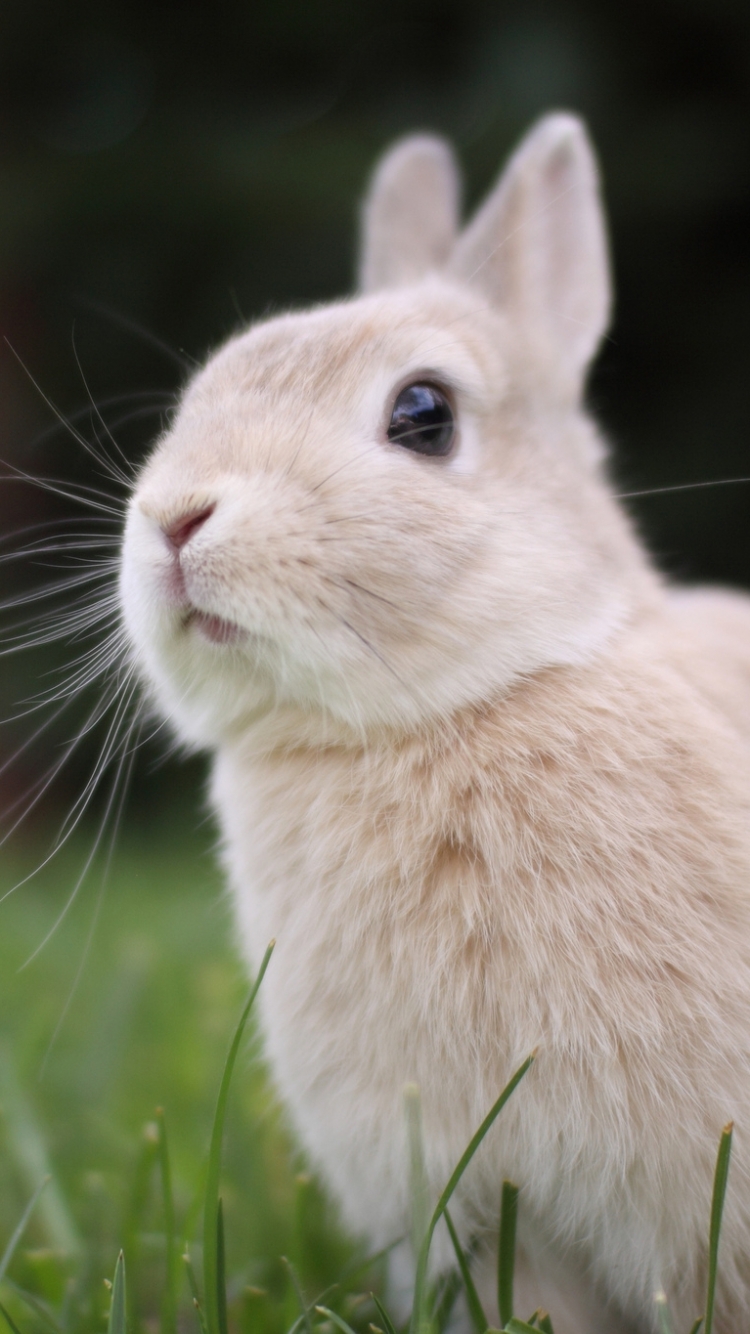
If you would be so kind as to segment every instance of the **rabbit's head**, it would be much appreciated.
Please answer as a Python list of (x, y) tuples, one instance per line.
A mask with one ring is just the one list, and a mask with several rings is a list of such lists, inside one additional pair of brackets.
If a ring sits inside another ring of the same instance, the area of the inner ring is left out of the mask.
[(458, 231), (456, 174), (450, 152), (440, 141), (420, 136), (397, 144), (380, 165), (364, 207), (360, 294), (351, 300), (258, 323), (225, 344), (187, 386), (174, 421), (144, 469), (130, 502), (121, 573), (122, 607), (137, 659), (167, 715), (184, 739), (211, 746), (275, 709), (362, 735), (379, 728), (412, 728), (492, 695), (539, 668), (588, 660), (628, 613), (642, 557), (601, 475), (601, 445), (580, 404), (585, 374), (607, 322), (610, 301), (605, 237), (593, 157), (582, 124), (566, 114), (542, 119), (521, 145), (483, 207), (464, 231)]

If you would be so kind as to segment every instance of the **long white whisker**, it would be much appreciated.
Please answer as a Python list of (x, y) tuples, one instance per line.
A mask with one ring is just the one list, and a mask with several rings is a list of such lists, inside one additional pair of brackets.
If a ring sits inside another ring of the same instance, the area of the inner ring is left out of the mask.
[[(105, 832), (110, 815), (117, 797), (122, 771), (122, 761), (117, 768), (115, 776), (95, 840), (81, 872), (65, 904), (53, 924), (44, 937), (18, 970), (20, 972), (29, 966), (44, 948), (61, 924), (74, 902), (94, 860)], [(130, 728), (127, 735), (128, 743), (133, 729)]]
[[(22, 481), (62, 498), (104, 514), (114, 515), (121, 523), (123, 514), (122, 508), (117, 508), (117, 498), (96, 488), (82, 485), (78, 492), (66, 489), (67, 484), (26, 473), (22, 470), (6, 462), (4, 466), (10, 475), (3, 476), (3, 481)], [(95, 496), (102, 496), (111, 503), (106, 504), (91, 498)]]
[(132, 685), (128, 693), (129, 677), (120, 686), (120, 698), (115, 705), (114, 713), (108, 727), (98, 760), (89, 779), (63, 821), (59, 833), (59, 838), (67, 837), (66, 832), (75, 827), (85, 811), (116, 749), (120, 725), (138, 689), (137, 683)]
[(618, 494), (616, 498), (621, 500), (636, 498), (643, 498), (653, 496), (708, 488), (750, 483), (750, 477), (711, 479), (704, 481), (671, 485)]
[[(78, 746), (83, 736), (87, 734), (106, 713), (116, 697), (119, 690), (107, 698), (100, 699), (90, 714), (86, 724), (66, 746), (61, 757), (44, 775), (13, 803), (7, 809), (6, 813), (11, 813), (21, 805), (36, 788), (36, 795), (25, 806), (17, 819), (0, 839), (0, 848), (11, 837), (47, 792)], [(54, 849), (37, 868), (0, 897), (0, 903), (18, 888), (39, 872), (66, 840), (57, 841)]]
[[(78, 967), (67, 997), (41, 1063), (38, 1076), (39, 1081), (43, 1079), (47, 1063), (64, 1023), (77, 990), (89, 957), (108, 884), (110, 867), (116, 839), (119, 829), (137, 752), (140, 744), (140, 727), (135, 744), (131, 749), (125, 751), (118, 767), (115, 786), (119, 783), (124, 769), (119, 800), (113, 823), (105, 864), (103, 868), (91, 921)], [(133, 732), (138, 725), (136, 718), (129, 731), (127, 741), (128, 747)]]
[(100, 457), (83, 435), (69, 421), (44, 391), (9, 340), (6, 337), (5, 341), (13, 355), (44, 402), (55, 416), (60, 424), (67, 431), (80, 447), (100, 465), (104, 467), (107, 473), (113, 480), (126, 487), (130, 485), (130, 478), (125, 474), (109, 459)]

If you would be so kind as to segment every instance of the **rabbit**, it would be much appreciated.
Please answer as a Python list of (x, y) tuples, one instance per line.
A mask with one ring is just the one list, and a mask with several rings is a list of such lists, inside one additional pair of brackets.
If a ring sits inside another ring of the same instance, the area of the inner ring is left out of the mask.
[(720, 1129), (733, 1118), (737, 1125), (722, 1237), (715, 1330), (735, 1334), (750, 1322), (750, 599), (724, 589), (675, 587), (656, 569), (607, 476), (607, 447), (582, 401), (587, 371), (608, 324), (611, 303), (606, 237), (595, 160), (583, 122), (563, 112), (547, 115), (528, 132), (476, 216), (460, 229), (456, 165), (445, 142), (424, 134), (396, 143), (377, 168), (363, 207), (359, 292), (351, 299), (261, 321), (228, 340), (187, 383), (175, 416), (136, 480), (128, 507), (118, 586), (131, 655), (155, 707), (185, 745), (212, 754), (211, 792), (241, 951), (253, 969), (273, 936), (277, 948), (259, 996), (266, 1054), (294, 1131), (353, 1231), (379, 1249), (407, 1233), (410, 1201), (404, 1086), (420, 1087), (426, 1178), (434, 1199), (499, 1091), (533, 1049), (538, 1055), (460, 1183), (453, 1219), (462, 1242), (481, 1236), (476, 1282), (488, 1293), (502, 1179), (520, 1186), (516, 1306), (522, 1316), (544, 1305), (562, 1334), (656, 1329), (655, 1291), (666, 1292), (677, 1330), (687, 1329), (704, 1307), (711, 1184)]

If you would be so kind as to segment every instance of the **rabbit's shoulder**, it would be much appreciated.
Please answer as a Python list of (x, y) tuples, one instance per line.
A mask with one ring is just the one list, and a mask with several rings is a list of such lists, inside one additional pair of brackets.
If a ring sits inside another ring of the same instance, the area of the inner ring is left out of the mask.
[(664, 648), (683, 676), (735, 726), (746, 741), (750, 742), (750, 596), (728, 589), (710, 586), (670, 588), (663, 608), (662, 631)]

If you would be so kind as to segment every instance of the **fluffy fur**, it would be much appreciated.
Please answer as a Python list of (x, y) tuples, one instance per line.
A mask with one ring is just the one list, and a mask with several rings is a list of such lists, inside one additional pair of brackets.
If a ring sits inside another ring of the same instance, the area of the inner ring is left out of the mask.
[[(539, 1059), (500, 1119), (464, 1183), (457, 1212), (461, 1235), (492, 1228), (505, 1175), (521, 1186), (520, 1307), (549, 1306), (559, 1334), (653, 1328), (653, 1292), (665, 1288), (681, 1329), (702, 1310), (711, 1181), (719, 1130), (732, 1117), (737, 1125), (723, 1239), (717, 1331), (732, 1334), (750, 1323), (750, 602), (724, 591), (673, 591), (650, 565), (604, 474), (602, 443), (580, 404), (584, 375), (609, 316), (606, 250), (593, 156), (579, 121), (556, 114), (532, 130), (475, 220), (455, 238), (455, 173), (446, 147), (424, 137), (399, 145), (380, 167), (365, 208), (361, 297), (258, 324), (223, 346), (186, 388), (177, 417), (145, 468), (131, 500), (120, 576), (124, 617), (143, 676), (180, 738), (214, 753), (212, 790), (244, 953), (254, 966), (271, 936), (279, 943), (261, 995), (267, 1054), (296, 1131), (353, 1228), (381, 1246), (406, 1231), (408, 1208), (403, 1086), (415, 1080), (422, 1092), (429, 1183), (436, 1193), (507, 1078), (535, 1046)], [(447, 385), (457, 409), (458, 443), (448, 460), (420, 457), (385, 436), (395, 393), (419, 377)]]

